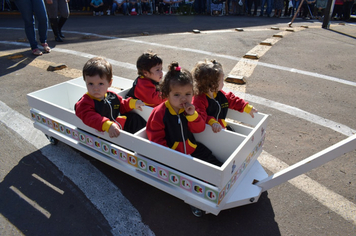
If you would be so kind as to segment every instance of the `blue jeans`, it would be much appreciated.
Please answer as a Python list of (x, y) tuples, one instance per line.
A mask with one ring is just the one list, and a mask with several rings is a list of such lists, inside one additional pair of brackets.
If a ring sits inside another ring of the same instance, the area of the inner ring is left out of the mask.
[(267, 1), (267, 5), (266, 12), (267, 16), (269, 16), (272, 12), (272, 0), (262, 0), (261, 8), (261, 12), (260, 15), (263, 15), (264, 10), (264, 6)]
[[(122, 8), (122, 12), (125, 16), (127, 7), (128, 3), (127, 2), (123, 2), (121, 6)], [(111, 13), (111, 15), (115, 15), (114, 14), (118, 6), (116, 2), (114, 2), (112, 6)]]
[(35, 14), (38, 24), (38, 30), (41, 43), (47, 43), (47, 25), (48, 21), (46, 9), (43, 0), (15, 0), (15, 3), (19, 11), (20, 11), (25, 24), (25, 32), (30, 44), (32, 50), (38, 48), (37, 45), (35, 26), (35, 21), (34, 16)]

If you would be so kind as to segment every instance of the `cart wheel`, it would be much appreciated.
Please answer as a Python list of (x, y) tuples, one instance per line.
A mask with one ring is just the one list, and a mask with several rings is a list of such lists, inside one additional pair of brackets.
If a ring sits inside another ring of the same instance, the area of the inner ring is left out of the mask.
[(58, 140), (50, 136), (48, 136), (47, 134), (45, 135), (49, 141), (52, 145), (56, 145), (58, 142)]
[(200, 209), (197, 208), (193, 206), (189, 206), (191, 207), (191, 210), (194, 216), (199, 217), (201, 217), (205, 215), (205, 212)]

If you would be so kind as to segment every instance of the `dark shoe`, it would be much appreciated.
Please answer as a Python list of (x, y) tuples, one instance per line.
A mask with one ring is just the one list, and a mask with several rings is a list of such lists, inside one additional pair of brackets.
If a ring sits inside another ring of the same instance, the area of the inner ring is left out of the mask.
[(63, 42), (62, 38), (59, 36), (55, 36), (55, 41), (58, 42)]

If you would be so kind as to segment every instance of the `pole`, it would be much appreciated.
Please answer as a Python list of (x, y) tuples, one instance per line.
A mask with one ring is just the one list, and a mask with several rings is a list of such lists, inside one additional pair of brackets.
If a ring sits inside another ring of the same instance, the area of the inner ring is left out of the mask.
[(330, 21), (331, 17), (334, 7), (335, 0), (328, 0), (327, 5), (325, 9), (324, 16), (323, 25), (322, 23), (322, 28), (327, 29), (329, 29), (330, 25)]

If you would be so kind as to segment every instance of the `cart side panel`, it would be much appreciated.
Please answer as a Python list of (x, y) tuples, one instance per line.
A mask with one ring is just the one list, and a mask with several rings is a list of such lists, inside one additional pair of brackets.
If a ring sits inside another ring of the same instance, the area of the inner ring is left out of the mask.
[[(147, 140), (147, 136), (135, 135), (122, 131), (118, 138), (112, 139), (104, 132), (100, 132), (85, 125), (74, 113), (74, 105), (78, 100), (87, 90), (81, 85), (75, 83), (80, 83), (77, 79), (74, 84), (71, 81), (28, 94), (29, 105), (38, 111), (47, 114), (55, 120), (63, 121), (78, 128), (101, 137), (129, 150), (133, 150), (142, 155), (150, 158), (165, 165), (170, 166), (182, 172), (208, 182), (216, 186), (220, 189), (226, 188), (233, 178), (238, 169), (242, 168), (251, 161), (257, 152), (256, 147), (260, 148), (261, 144), (262, 134), (261, 128), (265, 129), (264, 122), (267, 116), (260, 114), (253, 119), (248, 116), (241, 119), (244, 121), (249, 119), (255, 122), (248, 122), (257, 124), (256, 128), (244, 128), (245, 132), (251, 131), (248, 135), (227, 131), (223, 131), (218, 134), (213, 134), (209, 127), (202, 133), (197, 135), (197, 140), (202, 142), (211, 149), (216, 156), (225, 162), (221, 168), (191, 157)], [(136, 111), (146, 119), (147, 119), (152, 108), (144, 107), (144, 112)], [(242, 113), (236, 113), (238, 119)], [(256, 133), (261, 133), (259, 137)]]

